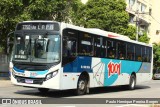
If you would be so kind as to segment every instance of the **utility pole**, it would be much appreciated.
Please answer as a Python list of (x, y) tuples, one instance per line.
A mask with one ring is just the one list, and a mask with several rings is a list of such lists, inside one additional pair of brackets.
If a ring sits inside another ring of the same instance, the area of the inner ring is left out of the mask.
[(139, 31), (139, 10), (137, 10), (136, 15), (136, 41), (138, 41)]
[(136, 41), (138, 41), (139, 35), (139, 23), (140, 19), (139, 21), (139, 15), (142, 14), (150, 15), (151, 16), (152, 9), (149, 9), (149, 12), (145, 12), (139, 13), (139, 10), (136, 11)]

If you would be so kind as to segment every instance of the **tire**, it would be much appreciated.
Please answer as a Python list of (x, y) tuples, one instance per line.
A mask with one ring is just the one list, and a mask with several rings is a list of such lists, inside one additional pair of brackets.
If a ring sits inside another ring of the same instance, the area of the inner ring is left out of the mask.
[(48, 92), (50, 90), (46, 88), (38, 88), (38, 91), (44, 94)]
[(78, 81), (76, 92), (77, 95), (83, 95), (87, 93), (87, 86), (88, 82), (86, 77), (85, 79), (85, 76), (80, 76), (79, 80)]
[(128, 88), (131, 90), (134, 90), (136, 85), (136, 79), (135, 75), (132, 74), (130, 77), (130, 80)]

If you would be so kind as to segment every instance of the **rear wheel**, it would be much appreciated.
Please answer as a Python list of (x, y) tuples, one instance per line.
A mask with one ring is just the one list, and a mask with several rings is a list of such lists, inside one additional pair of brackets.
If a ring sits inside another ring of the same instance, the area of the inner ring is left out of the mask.
[(130, 77), (130, 82), (128, 87), (130, 90), (134, 90), (136, 85), (136, 79), (135, 75), (132, 74)]
[(38, 88), (39, 92), (43, 93), (44, 94), (48, 92), (50, 90), (46, 88)]
[(87, 86), (88, 82), (86, 77), (85, 79), (85, 76), (80, 76), (79, 80), (78, 81), (76, 93), (78, 95), (82, 95), (86, 94), (87, 90)]

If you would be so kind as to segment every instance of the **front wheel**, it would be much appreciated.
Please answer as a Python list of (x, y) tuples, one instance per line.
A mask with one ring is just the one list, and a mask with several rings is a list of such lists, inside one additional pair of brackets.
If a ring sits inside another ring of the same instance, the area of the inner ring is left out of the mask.
[(86, 77), (85, 79), (85, 76), (81, 76), (78, 81), (76, 93), (78, 95), (82, 95), (86, 94), (87, 90), (87, 86), (88, 82)]
[(130, 77), (129, 88), (130, 90), (134, 90), (136, 85), (136, 79), (135, 75), (132, 74)]
[(48, 92), (50, 90), (46, 88), (38, 88), (38, 91), (44, 94)]

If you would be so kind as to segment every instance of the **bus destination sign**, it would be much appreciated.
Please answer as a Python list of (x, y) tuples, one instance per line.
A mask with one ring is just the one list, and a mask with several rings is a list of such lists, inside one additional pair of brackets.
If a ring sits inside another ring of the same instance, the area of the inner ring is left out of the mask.
[(58, 23), (20, 23), (22, 24), (18, 24), (17, 29), (18, 30), (51, 30), (58, 31), (59, 30), (59, 26)]

